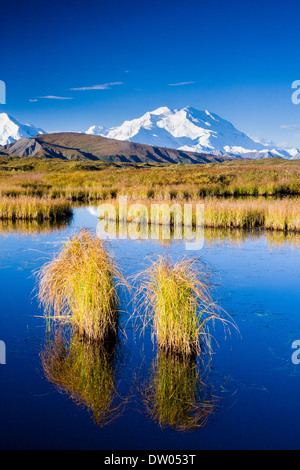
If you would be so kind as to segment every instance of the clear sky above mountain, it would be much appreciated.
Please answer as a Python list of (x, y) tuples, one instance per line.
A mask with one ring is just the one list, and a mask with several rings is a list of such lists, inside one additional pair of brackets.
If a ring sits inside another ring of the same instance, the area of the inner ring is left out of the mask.
[(0, 112), (6, 112), (23, 122), (30, 122), (48, 131), (67, 130), (83, 131), (92, 125), (118, 126), (126, 119), (132, 119), (161, 106), (180, 108), (190, 105), (199, 109), (208, 109), (230, 121), (239, 129), (252, 136), (261, 136), (282, 144), (300, 147), (300, 105), (294, 105), (291, 100), (293, 81), (300, 80), (299, 53), (300, 33), (299, 22), (300, 6), (299, 1), (276, 2), (255, 0), (251, 2), (215, 0), (206, 1), (125, 1), (60, 1), (44, 2), (31, 0), (22, 3), (8, 2), (1, 5), (1, 58), (0, 79), (7, 83), (7, 105), (0, 105)]

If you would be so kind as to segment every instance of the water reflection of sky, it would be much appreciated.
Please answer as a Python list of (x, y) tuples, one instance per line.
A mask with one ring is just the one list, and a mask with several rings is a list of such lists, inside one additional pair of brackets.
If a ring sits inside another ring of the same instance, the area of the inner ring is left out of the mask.
[(240, 237), (238, 242), (232, 242), (227, 238), (209, 236), (202, 250), (186, 252), (182, 243), (173, 243), (169, 246), (151, 242), (112, 240), (111, 247), (118, 263), (128, 276), (145, 268), (147, 260), (167, 251), (175, 260), (183, 256), (199, 256), (210, 271), (212, 281), (216, 284), (215, 295), (224, 309), (233, 317), (240, 330), (240, 336), (234, 333), (224, 341), (220, 326), (214, 334), (219, 346), (212, 360), (211, 379), (220, 398), (219, 408), (205, 427), (190, 433), (182, 433), (167, 429), (161, 430), (158, 424), (145, 415), (134, 384), (144, 373), (144, 364), (148, 370), (156, 354), (148, 334), (144, 339), (137, 334), (133, 342), (134, 330), (129, 329), (127, 342), (122, 346), (124, 360), (118, 371), (118, 387), (123, 395), (130, 393), (131, 397), (122, 415), (110, 425), (101, 429), (97, 427), (84, 408), (76, 406), (72, 400), (61, 394), (44, 377), (39, 356), (45, 341), (45, 325), (33, 291), (35, 283), (32, 271), (36, 270), (60, 248), (63, 241), (74, 231), (83, 226), (96, 230), (97, 219), (84, 209), (77, 209), (71, 226), (55, 232), (26, 236), (10, 234), (0, 236), (0, 277), (1, 293), (0, 338), (7, 343), (7, 366), (0, 366), (1, 448), (50, 448), (169, 449), (252, 448), (298, 448), (300, 435), (296, 423), (300, 416), (298, 401), (298, 388), (300, 384), (300, 366), (294, 366), (291, 361), (291, 343), (300, 338), (299, 325), (299, 294), (300, 254), (298, 240), (276, 243), (263, 235)]

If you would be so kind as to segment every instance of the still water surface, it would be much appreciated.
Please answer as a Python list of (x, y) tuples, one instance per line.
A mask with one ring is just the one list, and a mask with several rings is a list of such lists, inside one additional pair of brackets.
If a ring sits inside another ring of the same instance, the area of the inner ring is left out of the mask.
[[(151, 258), (166, 252), (176, 260), (184, 256), (199, 256), (210, 272), (211, 280), (215, 285), (214, 297), (231, 316), (240, 330), (240, 336), (234, 331), (225, 340), (222, 328), (217, 328), (214, 335), (218, 345), (211, 360), (195, 366), (169, 362), (165, 363), (152, 345), (149, 330), (143, 338), (131, 323), (127, 323), (127, 338), (123, 338), (114, 351), (96, 353), (75, 338), (56, 337), (56, 342), (50, 344), (46, 325), (37, 301), (33, 274), (61, 248), (63, 241), (82, 226), (96, 230), (97, 220), (88, 210), (82, 208), (74, 210), (74, 217), (70, 225), (51, 232), (27, 235), (10, 232), (0, 234), (0, 280), (1, 296), (0, 319), (0, 340), (5, 341), (7, 349), (7, 365), (0, 365), (0, 449), (104, 449), (108, 450), (139, 449), (243, 449), (300, 448), (299, 418), (300, 367), (292, 363), (292, 342), (300, 339), (299, 322), (299, 310), (300, 240), (295, 236), (288, 239), (260, 234), (206, 232), (204, 249), (194, 252), (185, 250), (184, 243), (161, 244), (157, 242), (120, 240), (111, 240), (111, 248), (125, 275), (132, 275), (144, 269)], [(175, 409), (166, 410), (166, 401), (158, 402), (163, 379), (172, 382), (177, 371), (186, 376), (187, 390), (196, 401), (196, 395), (203, 399), (202, 426), (196, 430), (164, 425), (164, 413), (170, 415)], [(68, 378), (69, 393), (60, 393), (57, 387), (62, 378)], [(128, 312), (122, 316), (122, 325), (126, 324), (131, 307), (128, 303)], [(82, 404), (83, 396), (94, 405), (89, 409)], [(83, 367), (85, 376), (80, 376)]]

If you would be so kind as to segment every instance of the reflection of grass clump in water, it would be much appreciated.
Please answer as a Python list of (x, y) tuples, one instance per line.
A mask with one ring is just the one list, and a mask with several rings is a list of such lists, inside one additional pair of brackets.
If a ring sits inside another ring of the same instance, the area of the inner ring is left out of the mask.
[(192, 355), (200, 352), (200, 341), (209, 346), (210, 342), (208, 327), (208, 322), (220, 318), (218, 310), (212, 300), (208, 283), (199, 269), (195, 259), (181, 261), (173, 263), (165, 256), (161, 256), (157, 261), (152, 263), (148, 269), (141, 274), (141, 280), (138, 292), (140, 296), (140, 302), (138, 306), (144, 313), (144, 326), (153, 319), (153, 332), (160, 348), (168, 352), (186, 355)]
[(118, 324), (118, 287), (117, 280), (122, 278), (107, 250), (104, 242), (86, 230), (81, 230), (78, 236), (69, 239), (56, 257), (42, 268), (40, 272), (39, 298), (46, 307), (52, 308), (54, 318), (62, 320), (68, 318), (81, 335), (94, 340), (103, 340), (116, 332)]
[(214, 409), (217, 400), (209, 394), (204, 383), (201, 381), (197, 364), (195, 360), (177, 355), (168, 355), (163, 352), (159, 352), (154, 365), (150, 383), (143, 392), (143, 399), (150, 417), (159, 423), (162, 428), (166, 427), (170, 427), (179, 431), (187, 431), (199, 428), (205, 426)]
[(205, 231), (205, 243), (210, 244), (225, 242), (238, 245), (243, 243), (248, 240), (252, 240), (261, 239), (265, 238), (270, 246), (280, 246), (286, 244), (296, 247), (300, 247), (300, 237), (299, 233), (295, 232), (273, 231), (267, 231), (259, 229), (253, 230), (234, 229), (206, 228)]
[(47, 379), (51, 382), (62, 392), (67, 394), (76, 404), (81, 405), (87, 408), (91, 414), (96, 424), (102, 427), (110, 423), (122, 413), (125, 402), (116, 403), (118, 397), (115, 385), (114, 366), (115, 356), (114, 343), (108, 343), (102, 344), (93, 342), (83, 341), (77, 333), (71, 339), (69, 344), (60, 333), (51, 344), (48, 345), (42, 354), (42, 363), (44, 372)]
[(35, 235), (53, 232), (57, 231), (62, 230), (69, 226), (71, 221), (71, 217), (66, 220), (62, 220), (54, 222), (49, 221), (49, 220), (41, 222), (34, 220), (16, 220), (14, 221), (10, 219), (8, 220), (0, 220), (0, 233), (8, 234), (27, 235)]

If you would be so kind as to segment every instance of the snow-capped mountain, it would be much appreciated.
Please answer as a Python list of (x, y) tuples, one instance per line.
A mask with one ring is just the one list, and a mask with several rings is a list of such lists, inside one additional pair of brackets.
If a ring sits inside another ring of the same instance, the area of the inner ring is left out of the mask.
[[(145, 113), (142, 117), (125, 122), (118, 127), (108, 128), (101, 126), (91, 126), (85, 134), (97, 135), (119, 140), (155, 146), (194, 152), (225, 156), (238, 156), (245, 158), (257, 159), (278, 157), (292, 160), (300, 158), (300, 150), (296, 148), (279, 148), (272, 142), (265, 139), (253, 138), (238, 130), (228, 121), (209, 111), (201, 111), (191, 107), (187, 107), (180, 110), (172, 110), (166, 107), (162, 107), (150, 112)], [(0, 147), (10, 144), (22, 138), (30, 138), (40, 134), (46, 134), (45, 131), (32, 125), (22, 124), (12, 117), (4, 113), (0, 113)]]
[(108, 129), (102, 126), (92, 126), (85, 133), (104, 136), (110, 138), (162, 147), (173, 148), (188, 151), (218, 155), (238, 155), (248, 158), (263, 158), (278, 157), (291, 159), (300, 158), (300, 149), (277, 149), (272, 145), (267, 145), (252, 139), (244, 133), (236, 129), (230, 122), (207, 110), (201, 111), (191, 107), (186, 107), (180, 110), (172, 110), (166, 107), (161, 107), (151, 112), (147, 112), (140, 118), (124, 122), (121, 126)]
[(0, 145), (4, 146), (5, 145), (12, 143), (22, 138), (29, 138), (35, 136), (39, 134), (45, 134), (46, 132), (41, 129), (29, 124), (22, 124), (12, 117), (4, 113), (0, 113)]

